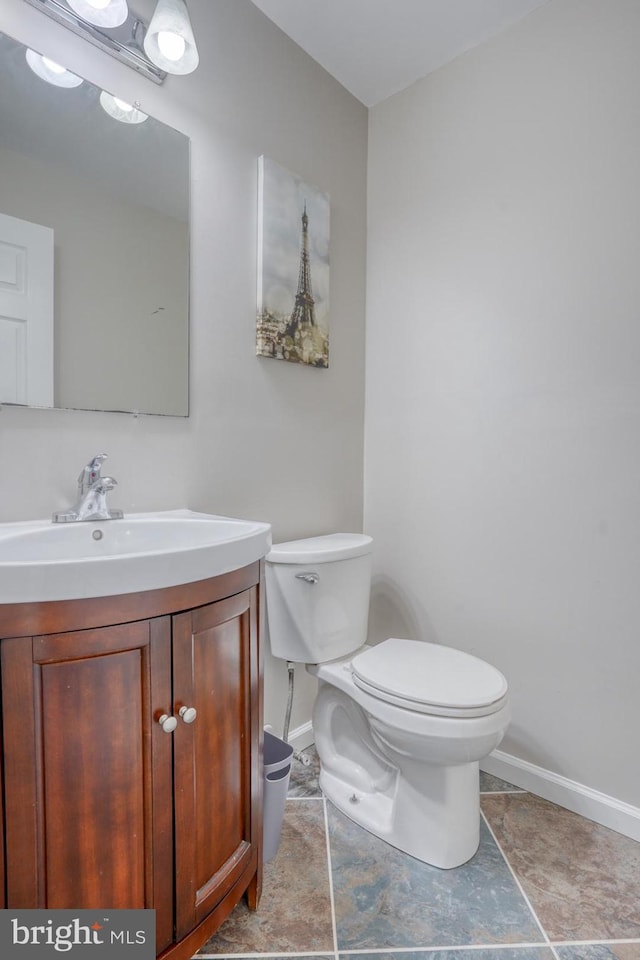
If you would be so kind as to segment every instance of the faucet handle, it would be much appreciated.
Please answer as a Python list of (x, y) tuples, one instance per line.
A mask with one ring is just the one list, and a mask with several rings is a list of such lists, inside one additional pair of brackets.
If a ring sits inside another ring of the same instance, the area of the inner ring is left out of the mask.
[(78, 486), (80, 491), (84, 493), (100, 476), (101, 464), (109, 457), (103, 453), (95, 455), (92, 459), (82, 470), (78, 477)]

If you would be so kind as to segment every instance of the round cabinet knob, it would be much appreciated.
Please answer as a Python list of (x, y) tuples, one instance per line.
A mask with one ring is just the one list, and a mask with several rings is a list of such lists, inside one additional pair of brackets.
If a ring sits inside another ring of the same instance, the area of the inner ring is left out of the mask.
[(185, 723), (189, 724), (193, 723), (197, 716), (197, 710), (193, 707), (182, 706), (179, 711), (179, 715)]
[(176, 729), (177, 725), (177, 719), (173, 716), (167, 714), (163, 714), (158, 718), (158, 722), (165, 733), (172, 733)]

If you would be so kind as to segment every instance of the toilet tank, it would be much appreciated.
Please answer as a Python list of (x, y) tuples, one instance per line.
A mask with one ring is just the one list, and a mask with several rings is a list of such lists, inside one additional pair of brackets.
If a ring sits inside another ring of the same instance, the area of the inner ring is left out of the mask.
[(361, 534), (339, 533), (276, 544), (266, 558), (266, 583), (267, 613), (271, 648), (273, 656), (294, 662), (321, 663), (336, 659), (356, 650), (366, 642), (371, 574), (372, 537)]

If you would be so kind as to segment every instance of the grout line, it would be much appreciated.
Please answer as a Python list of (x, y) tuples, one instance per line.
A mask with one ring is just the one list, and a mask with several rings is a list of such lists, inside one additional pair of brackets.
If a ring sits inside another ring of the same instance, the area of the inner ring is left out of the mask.
[(543, 936), (546, 944), (549, 948), (555, 960), (560, 960), (557, 953), (548, 936), (536, 912), (533, 907), (529, 898), (525, 892), (520, 881), (511, 865), (483, 811), (481, 810), (481, 816), (487, 827), (516, 884)]
[(517, 788), (519, 789), (507, 790), (481, 790), (480, 793), (481, 796), (490, 796), (506, 794), (520, 794), (527, 793), (527, 791)]
[(354, 956), (376, 954), (403, 954), (430, 953), (442, 951), (501, 950), (544, 949), (556, 947), (590, 946), (595, 945), (631, 945), (640, 944), (640, 938), (620, 938), (618, 939), (580, 940), (557, 940), (545, 942), (496, 942), (452, 944), (440, 944), (422, 947), (418, 946), (351, 948), (339, 949), (335, 951), (328, 950), (320, 951), (286, 950), (275, 952), (241, 953), (226, 954), (222, 953), (211, 954), (197, 953), (198, 960), (209, 958), (215, 960), (254, 960), (254, 958), (299, 957), (328, 957), (333, 951), (343, 956)]
[(322, 795), (324, 817), (328, 875), (330, 899), (334, 955), (335, 960), (339, 960), (339, 956), (334, 893), (332, 870), (332, 864), (329, 829), (327, 805), (326, 798)]
[(438, 945), (423, 947), (397, 947), (362, 949), (346, 950), (341, 951), (342, 956), (348, 955), (352, 956), (374, 954), (431, 954), (439, 952), (460, 952), (481, 950), (485, 951), (530, 949), (547, 950), (549, 946), (547, 943), (535, 942), (497, 943), (489, 942), (481, 944), (468, 944)]
[(196, 953), (190, 960), (257, 960), (257, 958), (270, 958), (293, 957), (297, 958), (302, 957), (330, 957), (332, 950), (312, 952), (307, 951), (293, 952), (281, 951), (277, 952), (255, 953), (215, 954)]
[(611, 939), (607, 940), (603, 939), (597, 940), (572, 940), (562, 941), (554, 940), (552, 946), (568, 946), (601, 945), (640, 944), (640, 938), (632, 938), (630, 939)]
[[(518, 950), (529, 949), (544, 950), (549, 949), (553, 950), (554, 946), (566, 947), (579, 946), (631, 944), (640, 944), (640, 938), (636, 939), (586, 940), (558, 941), (544, 943), (538, 942), (526, 942), (438, 945), (423, 947), (390, 947), (335, 950), (342, 956), (354, 956), (376, 954), (431, 954), (439, 952), (460, 952), (486, 950)], [(263, 958), (293, 957), (297, 958), (312, 957), (329, 957), (332, 951), (280, 951), (278, 952), (222, 954), (223, 953), (212, 954), (198, 953), (194, 960), (257, 960)]]

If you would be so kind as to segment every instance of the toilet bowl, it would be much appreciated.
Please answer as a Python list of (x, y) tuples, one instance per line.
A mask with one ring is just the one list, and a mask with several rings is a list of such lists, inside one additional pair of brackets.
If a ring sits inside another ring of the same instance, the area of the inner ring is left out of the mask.
[(366, 830), (420, 860), (441, 868), (455, 867), (472, 858), (479, 845), (479, 761), (499, 745), (510, 719), (506, 680), (496, 668), (471, 655), (442, 645), (394, 637), (374, 646), (366, 646), (372, 540), (364, 535), (337, 534), (275, 545), (267, 558), (266, 571), (268, 623), (272, 653), (289, 661), (303, 662), (320, 683), (313, 711), (314, 738), (321, 766), (320, 787), (336, 807)]

